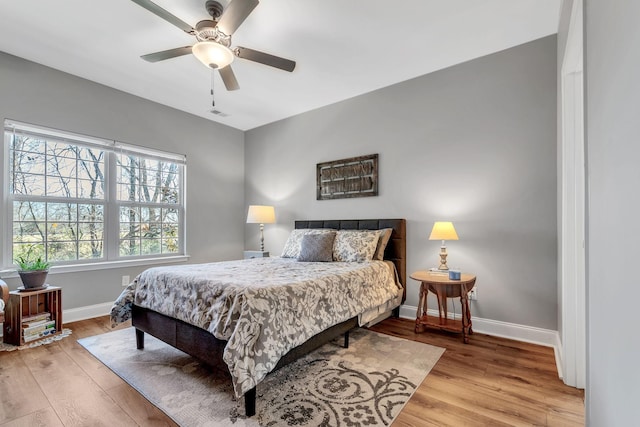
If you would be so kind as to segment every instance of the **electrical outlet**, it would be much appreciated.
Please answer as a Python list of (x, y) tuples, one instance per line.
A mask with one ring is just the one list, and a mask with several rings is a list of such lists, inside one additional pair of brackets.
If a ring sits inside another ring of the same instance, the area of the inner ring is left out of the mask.
[(130, 276), (128, 275), (123, 275), (122, 278), (122, 286), (125, 287), (129, 285), (130, 281)]
[(477, 301), (478, 297), (477, 292), (477, 287), (474, 287), (468, 294), (469, 301), (470, 300)]

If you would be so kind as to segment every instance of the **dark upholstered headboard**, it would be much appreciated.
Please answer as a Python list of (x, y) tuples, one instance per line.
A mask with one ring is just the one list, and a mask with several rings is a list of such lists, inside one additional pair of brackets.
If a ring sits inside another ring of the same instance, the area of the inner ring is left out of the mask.
[(392, 228), (393, 230), (390, 240), (385, 251), (384, 259), (392, 261), (395, 265), (399, 275), (400, 281), (405, 290), (402, 301), (404, 302), (406, 298), (406, 219), (366, 219), (362, 220), (295, 220), (295, 229), (314, 228), (323, 228), (361, 230), (375, 230), (387, 228)]

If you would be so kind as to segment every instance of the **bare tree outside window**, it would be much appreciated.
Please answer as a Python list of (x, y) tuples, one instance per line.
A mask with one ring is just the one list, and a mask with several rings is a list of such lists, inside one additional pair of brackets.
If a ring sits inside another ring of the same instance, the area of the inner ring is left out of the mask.
[(118, 198), (122, 203), (120, 210), (120, 256), (159, 254), (166, 253), (177, 253), (179, 249), (178, 241), (179, 225), (179, 218), (177, 206), (179, 199), (179, 180), (178, 165), (171, 162), (145, 158), (137, 156), (123, 154), (118, 156)]
[(40, 256), (50, 262), (102, 258), (104, 241), (104, 151), (81, 147), (72, 144), (11, 133), (9, 149), (11, 180), (11, 192), (13, 196), (13, 242), (12, 259), (26, 255), (30, 248), (33, 255)]
[[(13, 233), (11, 253), (11, 261), (30, 252), (32, 256), (39, 256), (47, 261), (57, 263), (101, 261), (126, 257), (138, 257), (184, 253), (180, 233), (183, 216), (182, 178), (184, 171), (183, 161), (173, 161), (177, 154), (166, 157), (147, 154), (150, 150), (139, 152), (135, 148), (117, 151), (113, 146), (76, 143), (76, 139), (58, 137), (59, 131), (49, 138), (41, 133), (17, 132), (5, 124), (5, 146), (10, 168), (9, 197), (12, 211), (8, 218)], [(117, 217), (118, 227), (108, 226), (108, 216)], [(117, 248), (107, 249), (105, 245), (110, 241), (117, 244)], [(112, 164), (115, 174), (108, 175), (108, 164)], [(115, 200), (108, 201), (108, 194), (115, 194)]]

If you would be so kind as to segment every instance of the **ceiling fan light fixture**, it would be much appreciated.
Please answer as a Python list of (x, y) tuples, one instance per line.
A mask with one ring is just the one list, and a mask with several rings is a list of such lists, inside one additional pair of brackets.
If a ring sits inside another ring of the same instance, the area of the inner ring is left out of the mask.
[(192, 46), (192, 53), (206, 66), (215, 69), (220, 69), (225, 67), (232, 63), (234, 59), (234, 55), (230, 48), (216, 42), (208, 41), (201, 41)]

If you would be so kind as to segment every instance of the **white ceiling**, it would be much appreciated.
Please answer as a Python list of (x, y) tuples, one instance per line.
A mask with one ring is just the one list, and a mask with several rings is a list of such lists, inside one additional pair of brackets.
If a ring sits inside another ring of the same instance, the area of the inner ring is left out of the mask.
[[(0, 0), (0, 50), (69, 73), (242, 130), (246, 130), (330, 104), (552, 34), (557, 32), (561, 0), (348, 0), (263, 0), (233, 35), (233, 46), (245, 46), (297, 61), (297, 68), (291, 73), (237, 58), (232, 65), (241, 89), (227, 93), (217, 73), (214, 81), (216, 109), (229, 115), (223, 118), (212, 114), (211, 71), (190, 55), (155, 63), (143, 61), (140, 55), (193, 44), (194, 38), (129, 0)], [(208, 17), (204, 7), (205, 0), (155, 0), (157, 4), (191, 25)], [(220, 0), (225, 7), (230, 0)]]

